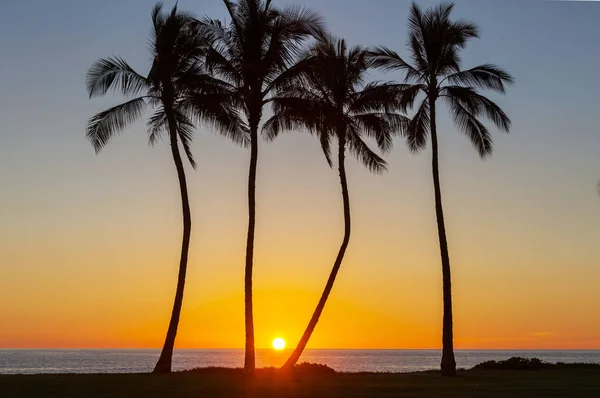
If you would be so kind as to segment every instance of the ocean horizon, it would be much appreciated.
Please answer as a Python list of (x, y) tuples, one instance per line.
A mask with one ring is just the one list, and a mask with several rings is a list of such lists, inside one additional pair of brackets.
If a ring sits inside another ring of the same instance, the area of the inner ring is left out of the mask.
[[(119, 373), (142, 373), (151, 371), (160, 353), (160, 349), (62, 349), (58, 348), (48, 349), (16, 348), (14, 349), (0, 349), (0, 374)], [(307, 362), (323, 364), (341, 372), (385, 372), (398, 373), (440, 369), (441, 349), (306, 349), (299, 362)], [(569, 363), (600, 363), (600, 350), (455, 350), (457, 368), (470, 368), (482, 362), (490, 360), (503, 360), (512, 357), (522, 357), (535, 358), (552, 363), (560, 362)], [(204, 367), (219, 367), (238, 368), (243, 366), (244, 349), (175, 349), (173, 357), (173, 370), (178, 371)], [(276, 351), (272, 349), (256, 349), (257, 367), (279, 367), (286, 360), (290, 350)]]

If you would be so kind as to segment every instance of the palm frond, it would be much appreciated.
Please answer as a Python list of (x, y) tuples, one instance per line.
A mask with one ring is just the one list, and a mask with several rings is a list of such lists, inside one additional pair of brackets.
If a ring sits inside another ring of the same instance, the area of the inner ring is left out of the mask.
[[(417, 66), (416, 69), (422, 73), (422, 79), (431, 78), (431, 66), (428, 61), (427, 57), (426, 50), (422, 41), (418, 33), (413, 32), (409, 33), (408, 45), (413, 63)], [(427, 73), (430, 75), (426, 77)]]
[(429, 11), (432, 15), (432, 19), (436, 21), (441, 22), (448, 20), (451, 14), (451, 13), (455, 6), (455, 4), (451, 2), (444, 2), (439, 4), (433, 8)]
[(384, 46), (379, 46), (369, 50), (368, 55), (371, 66), (386, 71), (398, 70), (405, 73), (405, 81), (409, 82), (411, 81), (422, 82), (423, 74), (407, 62), (396, 52)]
[[(351, 88), (350, 93), (357, 90), (359, 87), (363, 86), (367, 71), (369, 67), (369, 62), (367, 56), (367, 52), (362, 46), (353, 46), (347, 50), (346, 57), (345, 77), (346, 85)], [(339, 52), (339, 54), (344, 54), (343, 52)]]
[(471, 86), (486, 89), (490, 89), (501, 93), (505, 93), (506, 85), (514, 85), (514, 78), (507, 72), (493, 64), (484, 64), (473, 68), (455, 73), (447, 76), (447, 81), (453, 85), (460, 85)]
[(465, 47), (470, 38), (479, 38), (479, 29), (477, 25), (469, 21), (465, 21), (459, 20), (451, 23), (448, 34), (449, 38), (449, 42), (454, 46), (461, 48), (465, 48)]
[(409, 86), (398, 84), (390, 83), (370, 82), (361, 90), (350, 96), (348, 108), (350, 112), (363, 113), (382, 109), (389, 111), (401, 109), (402, 93)]
[(149, 81), (144, 77), (140, 75), (128, 65), (126, 61), (119, 57), (108, 57), (110, 58), (101, 59), (95, 62), (88, 71), (86, 78), (86, 84), (88, 93), (90, 98), (97, 96), (105, 95), (108, 91), (112, 89), (127, 96), (131, 96), (136, 95), (149, 88)]
[(249, 137), (248, 128), (245, 122), (240, 117), (235, 96), (225, 92), (205, 92), (198, 91), (190, 93), (186, 101), (188, 101), (185, 109), (190, 116), (194, 118), (200, 123), (208, 126), (235, 143), (244, 147), (249, 146)]
[(108, 109), (93, 116), (88, 122), (86, 130), (86, 136), (91, 142), (97, 154), (103, 148), (111, 137), (122, 130), (128, 125), (140, 118), (146, 104), (144, 97), (139, 97)]
[(455, 45), (445, 44), (439, 51), (436, 55), (436, 63), (434, 68), (436, 76), (440, 77), (459, 72), (461, 68), (462, 61), (460, 55), (458, 47)]
[(264, 44), (264, 55), (261, 60), (263, 67), (265, 92), (269, 92), (269, 89), (273, 87), (272, 82), (277, 79), (306, 54), (303, 45), (309, 37), (317, 37), (323, 34), (323, 19), (320, 14), (305, 7), (292, 6), (278, 11), (278, 16), (273, 20), (268, 32), (269, 34), (268, 39)]
[(348, 148), (351, 154), (370, 171), (375, 174), (380, 174), (387, 170), (387, 162), (370, 149), (366, 143), (360, 138), (356, 131), (352, 132), (350, 128), (346, 134), (346, 140)]
[[(177, 136), (175, 142), (181, 141), (185, 153), (193, 168), (196, 169), (196, 164), (190, 147), (194, 132), (194, 126), (192, 120), (182, 113), (175, 110), (174, 115), (176, 126)], [(167, 116), (162, 107), (161, 107), (150, 117), (147, 123), (149, 138), (149, 145), (154, 146), (156, 142), (162, 138), (165, 133), (169, 134), (169, 125)]]
[(319, 133), (319, 138), (320, 144), (328, 165), (331, 168), (333, 168), (332, 156), (331, 151), (331, 146), (332, 134), (326, 133), (321, 133), (320, 135)]
[(313, 66), (313, 60), (310, 53), (308, 51), (298, 56), (298, 61), (291, 66), (284, 69), (278, 75), (274, 76), (272, 80), (268, 81), (266, 86), (262, 94), (265, 96), (274, 91), (284, 91), (301, 85), (307, 74)]
[(321, 114), (317, 104), (310, 103), (310, 100), (291, 98), (285, 98), (286, 106), (278, 106), (274, 115), (265, 122), (262, 129), (262, 135), (267, 141), (271, 142), (284, 131), (291, 131), (297, 129), (305, 129), (310, 133), (318, 136), (320, 143), (322, 149), (328, 165), (333, 168), (331, 154), (331, 141), (333, 134), (326, 117)]
[(422, 38), (426, 32), (426, 26), (428, 17), (425, 13), (425, 16), (423, 12), (417, 3), (413, 1), (411, 4), (409, 14), (408, 21), (409, 31), (414, 34), (416, 38)]
[(417, 111), (410, 122), (406, 132), (406, 137), (407, 145), (410, 151), (415, 153), (418, 152), (426, 147), (428, 138), (430, 133), (430, 110), (428, 100), (426, 97), (421, 103)]
[(301, 97), (275, 97), (272, 101), (272, 105), (274, 113), (263, 125), (262, 130), (262, 134), (265, 139), (270, 142), (283, 132), (298, 129), (305, 129), (312, 133), (326, 134), (323, 130), (324, 117), (322, 115), (323, 111), (315, 100)]
[(448, 99), (451, 107), (452, 105), (452, 100), (457, 101), (472, 114), (477, 117), (482, 113), (497, 126), (497, 128), (504, 132), (510, 132), (511, 121), (507, 114), (496, 104), (489, 99), (479, 94), (473, 89), (468, 87), (454, 86), (446, 86), (440, 92), (443, 97)]
[(229, 96), (229, 101), (237, 105), (241, 106), (242, 99), (239, 92), (238, 88), (234, 85), (225, 80), (219, 79), (213, 75), (208, 73), (202, 68), (193, 68), (180, 75), (177, 80), (177, 89), (181, 91), (184, 95), (191, 93), (209, 93), (227, 95)]
[(205, 59), (206, 67), (210, 72), (219, 76), (238, 86), (243, 86), (244, 78), (242, 74), (236, 66), (233, 60), (228, 55), (229, 49), (227, 45), (218, 43), (214, 43), (207, 51)]
[(455, 124), (463, 133), (465, 133), (473, 145), (477, 150), (481, 158), (485, 158), (493, 153), (493, 143), (491, 135), (488, 130), (478, 119), (476, 115), (471, 112), (457, 100), (452, 97), (448, 97), (448, 100), (452, 117)]
[(167, 119), (166, 115), (162, 106), (154, 112), (154, 113), (149, 119), (147, 123), (148, 137), (148, 144), (153, 147), (163, 136), (164, 132), (168, 132), (167, 123)]
[(363, 132), (365, 136), (375, 139), (379, 148), (385, 153), (389, 152), (392, 148), (393, 144), (393, 135), (406, 131), (410, 123), (410, 119), (403, 115), (395, 113), (389, 113), (382, 112), (378, 113), (373, 113), (353, 115), (350, 120), (358, 127), (354, 130)]
[(161, 11), (162, 11), (163, 3), (160, 1), (155, 4), (152, 11), (151, 16), (153, 22), (154, 30), (157, 31), (164, 25), (164, 21), (165, 19)]
[(238, 21), (238, 16), (236, 10), (237, 7), (230, 1), (232, 0), (223, 0), (233, 24), (239, 32), (240, 31), (241, 31), (240, 21)]
[(221, 78), (228, 80), (229, 82), (238, 86), (243, 85), (244, 76), (242, 72), (241, 63), (244, 55), (242, 45), (239, 41), (239, 31), (235, 26), (233, 21), (229, 26), (221, 21), (206, 17), (199, 20), (199, 29), (206, 40), (207, 46), (204, 61), (207, 70)]
[(426, 45), (426, 40), (428, 36), (428, 32), (427, 28), (430, 23), (430, 18), (429, 13), (423, 13), (420, 7), (413, 1), (410, 8), (408, 20), (409, 32), (408, 45), (411, 52), (411, 56), (413, 63), (417, 65), (417, 70), (424, 72), (431, 66), (428, 61), (430, 61)]
[(413, 85), (403, 85), (401, 88), (399, 103), (399, 109), (405, 112), (413, 107), (417, 96), (421, 92), (427, 94), (427, 86), (420, 84)]
[(178, 137), (182, 144), (185, 153), (193, 169), (196, 169), (196, 163), (191, 150), (191, 143), (193, 139), (194, 131), (194, 126), (191, 120), (186, 116), (178, 112), (177, 112), (175, 117), (177, 121), (177, 131)]
[(284, 32), (287, 40), (291, 39), (297, 42), (302, 42), (308, 37), (318, 37), (325, 33), (325, 21), (323, 17), (319, 12), (304, 6), (289, 6), (279, 11), (279, 18), (282, 22), (281, 25), (285, 27)]

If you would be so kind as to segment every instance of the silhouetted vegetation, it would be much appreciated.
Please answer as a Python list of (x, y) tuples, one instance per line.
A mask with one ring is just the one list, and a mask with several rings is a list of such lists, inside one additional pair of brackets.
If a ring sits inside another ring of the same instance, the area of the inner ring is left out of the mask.
[(338, 373), (334, 369), (326, 365), (322, 364), (311, 363), (305, 362), (301, 362), (303, 363), (295, 364), (293, 368), (293, 372), (297, 374), (303, 374), (324, 375)]
[[(326, 365), (306, 362), (301, 362), (303, 363), (296, 364), (293, 368), (284, 370), (274, 367), (268, 367), (256, 369), (255, 368), (254, 375), (271, 376), (276, 376), (281, 374), (306, 375), (320, 375), (337, 373), (334, 369)], [(217, 374), (234, 375), (245, 374), (245, 369), (241, 368), (211, 367), (203, 367), (180, 371), (179, 373)]]
[(493, 360), (484, 362), (473, 367), (474, 370), (536, 370), (559, 369), (600, 369), (600, 364), (586, 363), (564, 363), (560, 362), (556, 363), (549, 363), (536, 358), (513, 357), (507, 360), (495, 361)]

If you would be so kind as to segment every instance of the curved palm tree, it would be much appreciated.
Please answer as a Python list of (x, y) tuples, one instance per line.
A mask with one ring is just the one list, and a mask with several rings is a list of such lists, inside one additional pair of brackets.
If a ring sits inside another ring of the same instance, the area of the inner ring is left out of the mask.
[(285, 129), (304, 128), (318, 136), (328, 164), (332, 166), (330, 143), (336, 138), (338, 146), (338, 165), (342, 196), (344, 219), (344, 236), (328, 280), (314, 312), (296, 348), (282, 368), (290, 369), (297, 363), (317, 324), (333, 286), (350, 239), (351, 225), (350, 203), (345, 166), (346, 148), (373, 173), (380, 173), (386, 169), (386, 162), (368, 147), (362, 137), (374, 139), (381, 151), (389, 151), (392, 146), (392, 135), (408, 124), (409, 119), (393, 111), (398, 105), (399, 86), (385, 83), (365, 83), (366, 75), (369, 68), (368, 52), (359, 46), (348, 48), (344, 40), (323, 36), (309, 51), (306, 57), (290, 70), (296, 77), (280, 88), (278, 94), (273, 100), (274, 116), (265, 123), (262, 131), (270, 141)]
[(286, 80), (287, 70), (295, 61), (303, 43), (322, 30), (322, 20), (318, 14), (309, 10), (297, 7), (281, 9), (273, 7), (270, 0), (239, 0), (235, 1), (223, 0), (232, 21), (226, 25), (217, 21), (203, 20), (207, 34), (211, 36), (212, 44), (206, 55), (206, 64), (214, 75), (234, 87), (237, 94), (236, 103), (245, 115), (247, 128), (250, 136), (250, 159), (248, 183), (248, 201), (249, 217), (247, 239), (244, 287), (245, 293), (245, 370), (252, 371), (255, 367), (254, 328), (253, 319), (252, 288), (253, 259), (256, 213), (255, 209), (256, 201), (255, 197), (258, 154), (258, 131), (262, 116), (263, 108), (270, 100), (271, 92)]
[(148, 121), (149, 143), (154, 144), (164, 132), (168, 135), (179, 182), (183, 215), (183, 237), (175, 299), (165, 342), (154, 372), (169, 372), (183, 298), (189, 244), (191, 232), (191, 215), (184, 167), (179, 148), (181, 144), (190, 163), (195, 169), (195, 164), (190, 147), (195, 122), (208, 122), (223, 134), (239, 143), (243, 143), (245, 139), (236, 110), (228, 99), (233, 95), (224, 84), (208, 75), (200, 62), (205, 46), (193, 18), (174, 7), (170, 13), (163, 13), (159, 2), (152, 11), (153, 29), (151, 39), (151, 48), (153, 61), (149, 75), (145, 77), (136, 72), (121, 57), (102, 58), (92, 65), (87, 74), (87, 88), (90, 98), (103, 95), (112, 90), (134, 98), (97, 114), (89, 120), (86, 134), (97, 153), (105, 146), (110, 138), (141, 117), (148, 105), (156, 109)]
[(419, 102), (417, 110), (407, 130), (407, 142), (410, 149), (415, 152), (424, 148), (430, 134), (432, 150), (432, 168), (438, 233), (441, 255), (443, 283), (443, 349), (441, 365), (441, 374), (447, 376), (454, 376), (456, 372), (453, 344), (453, 332), (450, 265), (442, 205), (438, 160), (438, 144), (436, 124), (436, 101), (441, 98), (446, 102), (456, 127), (466, 134), (482, 158), (492, 155), (493, 145), (491, 134), (480, 120), (483, 115), (490, 120), (502, 131), (509, 132), (511, 123), (509, 118), (497, 104), (478, 93), (478, 89), (490, 89), (504, 94), (506, 85), (513, 83), (513, 78), (506, 72), (493, 64), (485, 64), (466, 70), (461, 69), (460, 50), (465, 47), (470, 38), (478, 38), (478, 27), (471, 22), (449, 20), (454, 4), (445, 4), (423, 11), (414, 2), (410, 9), (408, 47), (413, 64), (407, 62), (392, 50), (382, 47), (375, 49), (371, 55), (374, 65), (385, 70), (399, 70), (404, 72), (407, 85), (402, 96), (402, 105), (407, 108), (412, 107), (421, 92), (425, 98)]

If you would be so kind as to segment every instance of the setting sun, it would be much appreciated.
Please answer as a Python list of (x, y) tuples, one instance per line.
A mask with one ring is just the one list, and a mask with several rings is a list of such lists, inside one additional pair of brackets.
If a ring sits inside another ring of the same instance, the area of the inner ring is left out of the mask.
[(282, 350), (285, 348), (286, 344), (285, 340), (282, 338), (277, 338), (273, 340), (272, 345), (275, 350)]

